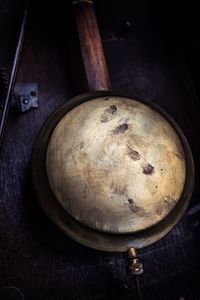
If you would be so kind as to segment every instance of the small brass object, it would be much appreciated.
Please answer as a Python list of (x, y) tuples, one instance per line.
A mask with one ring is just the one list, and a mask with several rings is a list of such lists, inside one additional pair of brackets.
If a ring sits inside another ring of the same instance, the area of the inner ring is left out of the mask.
[(133, 248), (129, 248), (127, 252), (127, 256), (128, 270), (134, 275), (139, 275), (143, 273), (143, 266), (139, 259), (137, 255), (137, 251), (136, 249), (132, 247)]

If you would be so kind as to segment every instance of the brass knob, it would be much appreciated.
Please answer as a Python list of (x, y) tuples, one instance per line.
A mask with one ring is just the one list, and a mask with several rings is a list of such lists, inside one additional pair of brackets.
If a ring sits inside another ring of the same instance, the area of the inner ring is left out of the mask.
[(132, 247), (133, 248), (129, 248), (127, 252), (127, 261), (128, 265), (127, 263), (128, 270), (132, 272), (132, 274), (137, 275), (142, 274), (143, 272), (143, 266), (139, 259), (137, 254), (137, 250), (136, 249)]

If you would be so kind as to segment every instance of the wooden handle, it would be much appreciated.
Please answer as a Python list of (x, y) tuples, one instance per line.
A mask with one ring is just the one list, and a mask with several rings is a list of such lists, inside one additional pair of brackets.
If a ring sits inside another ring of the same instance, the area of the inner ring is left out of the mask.
[(93, 2), (89, 0), (78, 0), (73, 2), (74, 8), (79, 37), (81, 49), (84, 65), (86, 76), (88, 84), (89, 90), (104, 90), (111, 89), (111, 84), (108, 72), (107, 64), (105, 58), (100, 34), (95, 14), (93, 7)]

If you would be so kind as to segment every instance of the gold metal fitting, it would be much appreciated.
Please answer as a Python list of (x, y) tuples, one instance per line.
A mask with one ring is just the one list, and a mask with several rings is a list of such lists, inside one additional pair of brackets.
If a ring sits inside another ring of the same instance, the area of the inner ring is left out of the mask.
[(136, 249), (132, 247), (133, 248), (129, 248), (127, 252), (128, 269), (129, 270), (133, 273), (131, 274), (138, 275), (143, 273), (143, 266), (141, 262), (139, 260), (137, 256), (137, 251)]
[(132, 247), (133, 248), (129, 248), (127, 253), (129, 258), (136, 258), (137, 256), (137, 250), (136, 249)]

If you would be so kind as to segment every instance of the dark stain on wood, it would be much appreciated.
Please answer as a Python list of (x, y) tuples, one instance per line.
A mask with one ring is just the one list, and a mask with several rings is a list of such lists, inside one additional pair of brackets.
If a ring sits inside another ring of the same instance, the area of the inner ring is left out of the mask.
[(112, 120), (117, 111), (117, 107), (114, 105), (112, 105), (108, 107), (105, 111), (101, 118), (101, 122), (104, 123), (105, 123), (111, 120), (111, 118)]
[(143, 167), (143, 173), (146, 175), (151, 175), (154, 171), (154, 167), (150, 164), (149, 163), (144, 166)]
[(112, 131), (115, 133), (113, 134), (123, 134), (127, 129), (128, 131), (129, 125), (127, 123), (123, 123), (125, 124), (120, 125), (114, 129), (116, 130)]
[(112, 114), (116, 113), (117, 109), (116, 105), (112, 105), (107, 109), (106, 110), (107, 112), (111, 114)]
[(181, 144), (179, 143), (176, 144), (176, 145), (178, 149), (178, 150), (175, 154), (179, 159), (184, 160), (185, 160), (185, 154)]
[(128, 151), (129, 152), (127, 152), (130, 158), (135, 161), (140, 160), (141, 156), (139, 153), (140, 152), (138, 152), (130, 147), (130, 146), (127, 145)]
[(157, 206), (156, 209), (156, 214), (159, 215), (164, 215), (170, 211), (171, 211), (171, 210), (174, 206), (176, 202), (176, 200), (168, 195), (167, 196), (163, 196), (161, 200)]
[(128, 206), (128, 207), (131, 212), (131, 213), (136, 214), (139, 216), (142, 216), (146, 215), (146, 212), (142, 207), (138, 206), (132, 198), (129, 198), (128, 201), (129, 202), (124, 204), (127, 206)]
[(128, 202), (131, 204), (133, 204), (134, 200), (133, 202), (133, 199), (128, 199)]
[(79, 146), (81, 150), (84, 146), (84, 142), (81, 142)]
[(174, 152), (175, 156), (179, 159), (183, 161), (184, 160), (183, 151), (180, 152), (176, 153), (178, 152)]
[(71, 150), (67, 150), (65, 153), (66, 156), (70, 156), (68, 155), (73, 154), (74, 151), (77, 151), (83, 148), (84, 146), (84, 142), (79, 143), (81, 144), (74, 145), (72, 149)]

